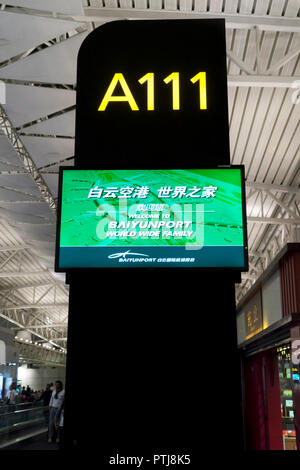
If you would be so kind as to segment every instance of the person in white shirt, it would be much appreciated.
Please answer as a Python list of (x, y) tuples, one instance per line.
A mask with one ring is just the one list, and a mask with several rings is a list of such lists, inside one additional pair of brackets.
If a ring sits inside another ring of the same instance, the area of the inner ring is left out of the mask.
[(7, 404), (11, 405), (15, 405), (16, 403), (16, 397), (18, 394), (13, 385), (10, 385), (8, 394), (7, 399)]
[[(56, 381), (55, 384), (55, 389), (52, 393), (52, 395), (49, 404), (50, 413), (49, 414), (49, 423), (48, 438), (48, 442), (51, 443), (54, 436), (56, 421), (56, 416), (58, 411), (61, 407), (64, 399), (65, 391), (63, 388), (63, 385), (61, 381)], [(57, 442), (59, 442), (59, 440), (57, 437)]]
[(57, 442), (59, 442), (59, 448), (62, 449), (64, 438), (64, 400), (61, 406), (58, 410), (56, 416), (56, 429), (58, 433), (58, 437)]

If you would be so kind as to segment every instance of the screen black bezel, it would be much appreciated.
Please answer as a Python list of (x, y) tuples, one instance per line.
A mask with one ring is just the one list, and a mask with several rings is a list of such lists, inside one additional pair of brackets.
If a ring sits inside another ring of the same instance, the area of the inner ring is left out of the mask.
[[(161, 271), (174, 270), (174, 269), (182, 271), (186, 270), (190, 271), (191, 269), (203, 272), (229, 272), (244, 272), (248, 271), (248, 254), (247, 231), (246, 197), (245, 186), (245, 172), (244, 165), (221, 165), (202, 169), (220, 169), (240, 169), (241, 173), (242, 208), (243, 226), (244, 266), (240, 267), (203, 267), (195, 266), (183, 267), (179, 266), (169, 267), (155, 267), (151, 266), (137, 267), (133, 266), (119, 267), (114, 266), (102, 267), (77, 267), (63, 268), (59, 267), (60, 239), (61, 217), (62, 184), (63, 178), (63, 171), (68, 170), (83, 170), (84, 169), (74, 166), (60, 166), (59, 169), (58, 194), (57, 210), (56, 233), (55, 262), (55, 272), (78, 272), (82, 270), (86, 272), (89, 271), (93, 272), (96, 270), (104, 270), (127, 271), (138, 270), (142, 271), (147, 270), (157, 270)], [(149, 168), (147, 169), (142, 169), (142, 171), (153, 170), (157, 168)], [(123, 170), (133, 170), (133, 168), (119, 168)], [(91, 169), (83, 168), (87, 171)], [(139, 170), (139, 167), (134, 169)]]

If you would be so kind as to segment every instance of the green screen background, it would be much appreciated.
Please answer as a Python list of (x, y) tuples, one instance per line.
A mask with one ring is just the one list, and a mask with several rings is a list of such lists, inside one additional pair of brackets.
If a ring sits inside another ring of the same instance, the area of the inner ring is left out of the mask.
[[(215, 211), (204, 213), (204, 246), (243, 246), (243, 223), (241, 177), (241, 170), (237, 168), (226, 169), (156, 170), (77, 170), (67, 169), (63, 171), (61, 205), (60, 246), (78, 247), (87, 246), (171, 246), (197, 245), (196, 240), (189, 240), (177, 238), (163, 239), (120, 238), (100, 240), (97, 236), (96, 229), (99, 222), (104, 218), (108, 220), (119, 220), (117, 215), (116, 219), (107, 214), (108, 204), (114, 206), (118, 214), (119, 199), (103, 198), (88, 198), (89, 190), (96, 186), (103, 188), (129, 186), (134, 187), (147, 186), (151, 189), (147, 198), (138, 198), (126, 199), (128, 207), (132, 204), (167, 204), (171, 206), (175, 204), (192, 204), (192, 210), (196, 211), (196, 204), (204, 204), (204, 211)], [(186, 188), (210, 186), (218, 186), (215, 198), (193, 198), (189, 197), (175, 198), (159, 198), (156, 191), (163, 186), (188, 186)], [(169, 220), (192, 220), (182, 219), (180, 215), (172, 214)], [(194, 212), (192, 230), (196, 230), (196, 217)], [(158, 219), (131, 219), (134, 220), (163, 220), (160, 215)], [(99, 210), (103, 211), (103, 216), (99, 216)]]

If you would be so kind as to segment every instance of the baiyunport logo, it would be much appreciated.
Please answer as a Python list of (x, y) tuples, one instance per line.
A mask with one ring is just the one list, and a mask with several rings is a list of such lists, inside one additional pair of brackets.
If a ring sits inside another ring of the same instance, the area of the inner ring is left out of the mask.
[(126, 256), (137, 256), (148, 257), (150, 256), (146, 254), (136, 253), (132, 253), (129, 249), (128, 251), (120, 253), (115, 253), (108, 256), (109, 259), (121, 258), (126, 259)]

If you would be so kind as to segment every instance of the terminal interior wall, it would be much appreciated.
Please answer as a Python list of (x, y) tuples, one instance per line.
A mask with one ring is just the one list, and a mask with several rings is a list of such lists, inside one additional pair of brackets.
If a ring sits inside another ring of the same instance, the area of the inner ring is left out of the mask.
[(47, 383), (51, 383), (51, 381), (54, 385), (56, 380), (60, 380), (63, 382), (63, 386), (65, 386), (65, 375), (66, 371), (65, 367), (41, 368), (29, 368), (25, 365), (18, 368), (18, 380), (22, 382), (22, 386), (27, 387), (28, 384), (32, 390), (40, 390), (45, 389)]

